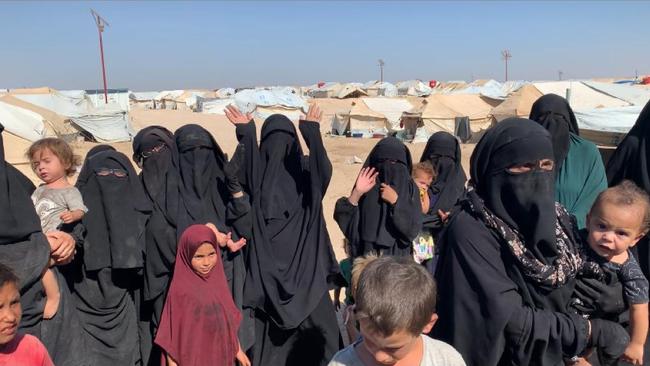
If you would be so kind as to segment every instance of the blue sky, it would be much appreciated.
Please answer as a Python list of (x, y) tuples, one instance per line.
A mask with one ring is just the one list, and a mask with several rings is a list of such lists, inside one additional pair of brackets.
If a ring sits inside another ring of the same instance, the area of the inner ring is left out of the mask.
[(88, 8), (95, 8), (110, 24), (103, 35), (109, 87), (144, 91), (177, 88), (267, 85), (306, 85), (321, 81), (365, 81), (379, 78), (377, 59), (385, 59), (385, 80), (392, 81), (409, 79), (468, 80), (473, 77), (503, 79), (504, 69), (499, 51), (508, 47), (512, 54), (509, 70), (509, 79), (557, 79), (559, 69), (568, 78), (631, 76), (650, 73), (650, 2), (562, 1), (533, 2), (497, 1), (469, 2), (312, 1), (170, 2), (62, 2), (0, 2), (0, 32), (3, 40), (0, 55), (0, 88), (49, 86), (60, 89), (90, 89), (102, 86), (97, 32)]

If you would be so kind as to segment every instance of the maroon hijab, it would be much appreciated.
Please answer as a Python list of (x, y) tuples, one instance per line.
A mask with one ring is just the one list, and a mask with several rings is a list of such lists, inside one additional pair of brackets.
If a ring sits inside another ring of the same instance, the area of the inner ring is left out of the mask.
[[(185, 230), (180, 239), (177, 251), (174, 273), (164, 307), (160, 324), (154, 341), (182, 366), (205, 365), (229, 365), (234, 364), (238, 348), (237, 334), (241, 315), (234, 303), (228, 288), (215, 236), (211, 229), (203, 225), (192, 225)], [(192, 269), (191, 261), (198, 248), (206, 242), (213, 246), (217, 254), (217, 263), (207, 277), (201, 277)]]

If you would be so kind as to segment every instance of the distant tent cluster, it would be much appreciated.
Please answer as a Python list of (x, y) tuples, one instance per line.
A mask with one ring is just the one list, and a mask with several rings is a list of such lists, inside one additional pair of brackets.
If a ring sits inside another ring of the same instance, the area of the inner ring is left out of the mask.
[(129, 120), (128, 113), (130, 108), (128, 90), (111, 90), (108, 96), (109, 104), (105, 103), (103, 91), (101, 95), (92, 91), (58, 91), (47, 87), (27, 89), (12, 89), (0, 94), (0, 121), (8, 132), (22, 139), (31, 141), (50, 136), (58, 136), (70, 139), (82, 136), (86, 139), (101, 142), (108, 142), (129, 141), (134, 134)]

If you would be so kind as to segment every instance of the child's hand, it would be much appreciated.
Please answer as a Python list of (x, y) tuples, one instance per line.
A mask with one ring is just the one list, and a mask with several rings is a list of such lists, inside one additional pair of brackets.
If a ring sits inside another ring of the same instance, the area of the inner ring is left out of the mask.
[(307, 115), (303, 118), (301, 119), (308, 121), (320, 123), (322, 118), (322, 112), (319, 107), (315, 104), (311, 104), (309, 107)]
[(245, 124), (251, 121), (252, 117), (251, 113), (244, 114), (236, 107), (232, 105), (228, 105), (225, 109), (225, 114), (228, 119), (231, 123), (235, 125), (240, 124)]
[(236, 355), (236, 358), (240, 365), (243, 366), (251, 366), (251, 362), (250, 361), (246, 355), (242, 350), (241, 347), (240, 347)]
[(216, 227), (213, 223), (206, 223), (205, 226), (206, 226), (212, 230), (215, 235), (217, 242), (218, 245), (222, 248), (226, 246), (228, 238), (227, 234), (221, 233)]
[(378, 173), (374, 168), (370, 167), (366, 167), (361, 169), (355, 183), (355, 185), (350, 195), (349, 200), (352, 204), (357, 205), (361, 197), (362, 196), (373, 188), (376, 184)]
[(63, 212), (60, 216), (60, 218), (65, 224), (69, 224), (80, 220), (83, 216), (83, 211), (79, 210), (74, 210), (76, 211), (67, 211)]
[(643, 365), (643, 360), (644, 344), (638, 344), (630, 343), (624, 352), (623, 356), (621, 358), (625, 361), (633, 365)]
[(384, 201), (393, 205), (397, 202), (398, 196), (397, 192), (389, 185), (384, 183), (381, 183), (381, 189), (380, 187), (381, 197)]
[(445, 223), (447, 222), (450, 214), (450, 212), (446, 212), (440, 209), (438, 210), (438, 214), (442, 222)]
[(226, 246), (227, 246), (230, 252), (234, 253), (238, 251), (245, 246), (247, 242), (245, 238), (241, 238), (237, 241), (236, 242), (231, 239), (231, 233), (227, 233), (228, 238)]

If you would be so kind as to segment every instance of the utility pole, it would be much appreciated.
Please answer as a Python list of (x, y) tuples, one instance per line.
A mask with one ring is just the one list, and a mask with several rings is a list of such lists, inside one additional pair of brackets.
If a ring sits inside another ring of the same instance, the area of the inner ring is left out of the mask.
[(380, 68), (380, 82), (383, 83), (383, 78), (384, 80), (383, 74), (383, 70), (385, 63), (382, 58), (378, 60), (378, 65)]
[(103, 43), (102, 34), (104, 30), (104, 26), (109, 26), (109, 24), (96, 12), (92, 9), (90, 9), (92, 15), (97, 27), (99, 35), (99, 41), (101, 61), (103, 79), (104, 89), (105, 103), (108, 104), (107, 89), (107, 82), (105, 68), (104, 58)]
[(506, 49), (501, 52), (502, 57), (505, 62), (505, 81), (508, 81), (508, 60), (513, 57), (512, 56), (509, 50)]
[(559, 70), (558, 71), (558, 79), (560, 82), (563, 78), (563, 71)]

